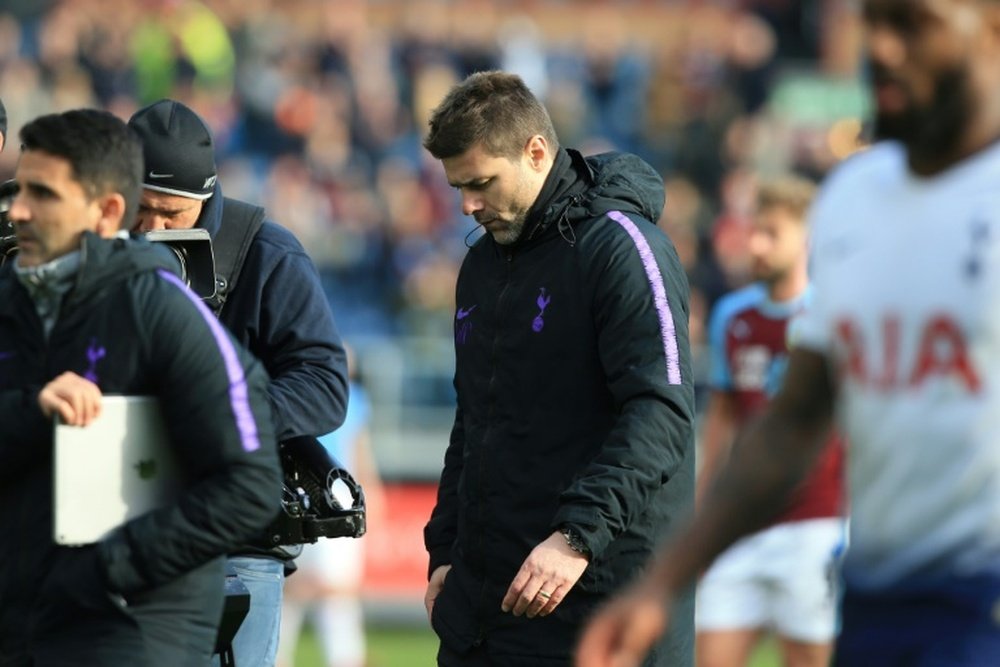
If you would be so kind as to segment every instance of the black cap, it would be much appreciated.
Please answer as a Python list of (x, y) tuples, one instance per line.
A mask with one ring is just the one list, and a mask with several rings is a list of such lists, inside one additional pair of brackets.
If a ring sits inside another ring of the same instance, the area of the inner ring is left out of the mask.
[(143, 145), (145, 168), (143, 180), (144, 187), (156, 191), (201, 200), (207, 199), (212, 195), (217, 177), (212, 136), (204, 121), (192, 110), (180, 102), (165, 99), (138, 110), (127, 123), (139, 136)]

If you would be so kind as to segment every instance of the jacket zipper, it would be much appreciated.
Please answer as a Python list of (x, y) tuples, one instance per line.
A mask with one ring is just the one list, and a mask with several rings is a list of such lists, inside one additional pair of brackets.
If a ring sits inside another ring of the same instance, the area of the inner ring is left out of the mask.
[[(479, 557), (481, 565), (485, 568), (486, 552), (484, 541), (483, 518), (483, 510), (485, 503), (485, 495), (483, 487), (486, 476), (486, 460), (487, 448), (484, 446), (479, 463), (479, 501), (477, 510), (479, 527), (478, 544)], [(496, 348), (498, 343), (499, 329), (499, 324), (494, 331), (490, 362), (491, 373), (489, 393), (490, 401), (487, 426), (483, 437), (484, 445), (488, 442), (496, 405), (494, 388), (496, 384)], [(513, 252), (504, 250), (506, 273), (506, 279), (497, 299), (496, 313), (498, 322), (502, 321), (502, 304), (511, 284)], [(486, 626), (480, 621), (474, 645), (478, 647), (486, 640)], [(486, 581), (484, 577), (480, 590), (479, 607), (482, 611), (486, 602)]]

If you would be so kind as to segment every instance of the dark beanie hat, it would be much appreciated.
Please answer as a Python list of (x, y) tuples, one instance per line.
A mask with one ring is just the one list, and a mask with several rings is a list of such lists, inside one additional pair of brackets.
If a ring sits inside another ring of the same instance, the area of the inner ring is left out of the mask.
[(143, 182), (146, 189), (201, 200), (209, 198), (213, 193), (216, 180), (216, 171), (213, 142), (209, 129), (196, 113), (180, 102), (165, 99), (138, 110), (127, 123), (139, 136), (143, 145), (145, 168)]

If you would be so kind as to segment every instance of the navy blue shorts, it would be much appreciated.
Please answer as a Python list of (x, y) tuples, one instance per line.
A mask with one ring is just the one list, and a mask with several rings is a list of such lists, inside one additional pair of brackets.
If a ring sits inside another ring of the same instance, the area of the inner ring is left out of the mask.
[(837, 642), (834, 663), (835, 667), (981, 667), (1000, 664), (1000, 578), (980, 577), (885, 592), (868, 593), (847, 589), (842, 600), (842, 630)]

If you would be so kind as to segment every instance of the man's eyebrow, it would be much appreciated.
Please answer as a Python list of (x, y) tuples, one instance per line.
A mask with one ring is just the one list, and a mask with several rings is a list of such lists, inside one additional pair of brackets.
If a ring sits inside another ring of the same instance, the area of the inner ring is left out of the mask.
[(47, 185), (41, 182), (35, 181), (27, 181), (23, 187), (36, 195), (57, 196), (57, 192)]
[(449, 181), (449, 185), (454, 188), (459, 189), (466, 187), (484, 184), (485, 183), (492, 179), (492, 176), (482, 176), (463, 181)]
[(172, 208), (140, 203), (139, 208), (143, 210), (165, 215), (170, 215), (184, 212), (192, 208), (194, 206), (177, 208)]

